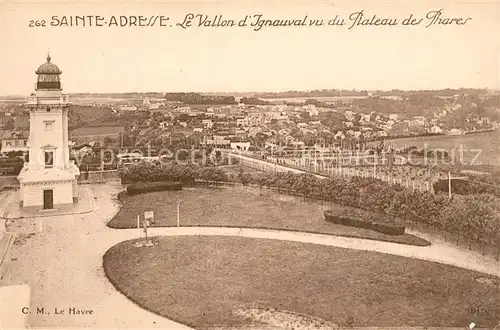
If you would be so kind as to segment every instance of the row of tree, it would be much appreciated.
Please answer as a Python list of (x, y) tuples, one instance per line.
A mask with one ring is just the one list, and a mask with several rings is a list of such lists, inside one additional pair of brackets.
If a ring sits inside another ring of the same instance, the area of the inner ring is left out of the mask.
[(175, 101), (187, 104), (193, 105), (197, 104), (226, 105), (230, 105), (237, 104), (237, 102), (233, 96), (204, 95), (197, 93), (186, 93), (183, 92), (179, 93), (166, 93), (164, 98), (168, 101)]
[[(374, 212), (383, 213), (392, 218), (399, 218), (432, 225), (444, 231), (469, 237), (473, 239), (490, 242), (495, 241), (500, 241), (500, 210), (498, 198), (491, 194), (477, 194), (462, 196), (456, 196), (450, 200), (446, 194), (433, 195), (423, 192), (413, 192), (398, 185), (390, 185), (377, 179), (356, 177), (348, 178), (341, 178), (335, 177), (322, 179), (309, 174), (281, 173), (266, 173), (252, 174), (240, 172), (233, 180), (239, 181), (243, 184), (254, 184), (263, 187), (273, 187), (293, 190), (304, 195), (324, 200), (331, 201)], [(214, 181), (225, 181), (229, 180), (224, 171), (216, 167), (199, 167), (191, 165), (185, 166), (180, 165), (160, 166), (152, 164), (144, 163), (125, 169), (120, 174), (121, 180), (134, 182), (143, 181), (176, 181), (191, 182), (195, 180)]]

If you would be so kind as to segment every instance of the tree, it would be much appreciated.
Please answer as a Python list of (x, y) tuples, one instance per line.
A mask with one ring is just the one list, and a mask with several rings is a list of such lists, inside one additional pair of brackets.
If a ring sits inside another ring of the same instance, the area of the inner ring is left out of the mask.
[(14, 129), (14, 120), (11, 118), (7, 120), (4, 127), (5, 127), (6, 130), (10, 130)]

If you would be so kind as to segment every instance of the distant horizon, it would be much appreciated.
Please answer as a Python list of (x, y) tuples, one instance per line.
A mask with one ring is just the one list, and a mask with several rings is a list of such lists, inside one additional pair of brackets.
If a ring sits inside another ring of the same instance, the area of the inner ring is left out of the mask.
[[(366, 89), (356, 88), (358, 89), (336, 88), (310, 89), (296, 90), (266, 91), (249, 91), (237, 92), (233, 91), (228, 92), (222, 91), (149, 91), (145, 92), (135, 91), (105, 92), (67, 92), (63, 90), (63, 94), (70, 95), (83, 95), (87, 94), (102, 95), (135, 94), (140, 94), (157, 93), (161, 94), (170, 93), (186, 93), (209, 94), (223, 94), (227, 95), (248, 94), (262, 94), (271, 93), (275, 94), (293, 92), (303, 93), (317, 91), (338, 91), (371, 92), (389, 92), (393, 91), (408, 92), (433, 92), (449, 90), (485, 90), (496, 93), (500, 93), (500, 89), (485, 87), (463, 87), (455, 88), (445, 87), (447, 88), (429, 89), (403, 89), (399, 88), (385, 89)], [(28, 97), (31, 93), (26, 94), (8, 94), (0, 95), (0, 98), (9, 98)], [(296, 98), (302, 98), (306, 96), (299, 96)], [(350, 97), (349, 95), (344, 97)]]

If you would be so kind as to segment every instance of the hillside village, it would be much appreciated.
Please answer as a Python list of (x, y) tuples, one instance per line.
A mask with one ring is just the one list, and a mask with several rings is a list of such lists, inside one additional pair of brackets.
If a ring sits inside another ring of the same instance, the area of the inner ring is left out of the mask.
[[(500, 122), (500, 95), (457, 94), (444, 98), (416, 92), (410, 97), (367, 96), (362, 98), (342, 99), (329, 103), (314, 98), (301, 102), (268, 100), (254, 97), (243, 97), (237, 101), (234, 97), (208, 96), (193, 93), (140, 95), (134, 97), (118, 99), (87, 96), (75, 99), (70, 115), (70, 136), (76, 145), (97, 141), (103, 144), (124, 147), (136, 147), (145, 146), (154, 147), (200, 145), (247, 150), (254, 147), (286, 145), (299, 148), (319, 144), (355, 149), (362, 142), (392, 138), (425, 135), (458, 135), (497, 129)], [(0, 135), (2, 139), (2, 153), (25, 150), (29, 125), (22, 102), (0, 105)], [(179, 101), (182, 97), (187, 98), (194, 95), (196, 99)]]

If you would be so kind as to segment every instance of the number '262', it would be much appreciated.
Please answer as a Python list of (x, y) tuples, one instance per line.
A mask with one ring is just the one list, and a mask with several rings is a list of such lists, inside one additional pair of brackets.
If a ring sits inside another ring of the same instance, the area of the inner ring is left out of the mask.
[(30, 20), (29, 25), (29, 27), (45, 27), (46, 25), (46, 21), (44, 20)]

